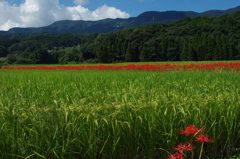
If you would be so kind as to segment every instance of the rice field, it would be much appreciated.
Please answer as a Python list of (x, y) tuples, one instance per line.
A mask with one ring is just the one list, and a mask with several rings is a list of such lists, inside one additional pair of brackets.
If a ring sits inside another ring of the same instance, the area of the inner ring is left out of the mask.
[[(206, 127), (205, 132), (214, 139), (213, 143), (205, 144), (202, 159), (214, 159), (226, 158), (239, 155), (240, 141), (240, 74), (236, 71), (199, 71), (195, 72), (187, 71), (177, 71), (161, 72), (114, 70), (38, 70), (0, 69), (0, 158), (11, 158), (80, 159), (165, 159), (174, 152), (173, 147), (188, 140), (186, 136), (178, 134), (179, 130), (191, 125), (199, 127)], [(197, 159), (200, 150), (196, 150)]]

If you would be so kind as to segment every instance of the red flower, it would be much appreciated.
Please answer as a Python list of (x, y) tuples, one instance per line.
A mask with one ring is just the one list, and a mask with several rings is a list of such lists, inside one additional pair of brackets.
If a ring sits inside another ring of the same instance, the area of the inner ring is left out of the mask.
[(180, 144), (174, 149), (181, 152), (188, 151), (192, 151), (196, 148), (190, 144), (192, 143), (187, 143), (185, 144)]
[(205, 128), (198, 129), (197, 127), (191, 125), (187, 127), (186, 126), (185, 130), (181, 130), (177, 133), (182, 134), (186, 134), (184, 135), (189, 136), (191, 134), (196, 135), (198, 133), (203, 132)]
[(176, 152), (176, 153), (172, 155), (167, 159), (184, 159), (184, 157), (182, 153), (180, 152)]
[(196, 141), (201, 142), (214, 142), (214, 140), (213, 139), (209, 139), (207, 134), (203, 135), (197, 135), (199, 136), (195, 137)]

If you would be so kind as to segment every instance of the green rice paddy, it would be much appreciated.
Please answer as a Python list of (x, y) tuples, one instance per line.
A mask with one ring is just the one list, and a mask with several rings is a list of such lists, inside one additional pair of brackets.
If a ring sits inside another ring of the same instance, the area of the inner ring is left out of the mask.
[(232, 72), (217, 73), (213, 72), (152, 72), (130, 71), (94, 71), (84, 70), (80, 71), (70, 70), (0, 70), (0, 158), (16, 158), (77, 159), (81, 158), (98, 159), (144, 159), (167, 158), (169, 154), (173, 152), (173, 147), (180, 143), (188, 141), (186, 137), (177, 133), (178, 130), (190, 125), (194, 125), (198, 127), (206, 127), (205, 132), (216, 142), (205, 144), (203, 158), (224, 158), (228, 156), (238, 155), (240, 146), (240, 74)]

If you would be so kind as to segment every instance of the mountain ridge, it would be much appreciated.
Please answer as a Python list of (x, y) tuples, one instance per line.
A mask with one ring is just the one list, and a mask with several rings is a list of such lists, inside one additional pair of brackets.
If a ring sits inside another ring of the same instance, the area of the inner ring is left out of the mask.
[(166, 11), (162, 12), (156, 11), (148, 11), (141, 14), (136, 17), (131, 17), (127, 19), (119, 19), (121, 18), (113, 19), (105, 19), (96, 21), (74, 20), (64, 20), (55, 22), (50, 25), (42, 27), (38, 27), (34, 28), (35, 27), (21, 28), (12, 28), (7, 31), (0, 31), (0, 34), (4, 34), (25, 33), (43, 33), (47, 32), (58, 33), (70, 33), (79, 32), (102, 33), (107, 33), (114, 32), (120, 30), (124, 28), (133, 28), (140, 27), (146, 25), (152, 24), (156, 24), (171, 23), (178, 20), (189, 17), (189, 18), (205, 16), (212, 17), (216, 17), (234, 13), (240, 11), (240, 6), (239, 6), (225, 10), (210, 10), (200, 13), (192, 11)]

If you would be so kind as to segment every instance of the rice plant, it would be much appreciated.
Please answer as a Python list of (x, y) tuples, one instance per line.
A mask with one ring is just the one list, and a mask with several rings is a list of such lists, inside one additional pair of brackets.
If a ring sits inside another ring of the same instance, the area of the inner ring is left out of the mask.
[(70, 70), (0, 70), (0, 152), (0, 158), (68, 158), (72, 159), (79, 158), (102, 158), (154, 158), (165, 159), (172, 151), (173, 147), (187, 139), (181, 135), (177, 134), (178, 130), (190, 125), (194, 125), (198, 127), (206, 127), (206, 133), (216, 141), (205, 147), (201, 158), (223, 158), (230, 155), (237, 155), (237, 150), (240, 146), (240, 101), (240, 74), (232, 72), (163, 72), (119, 71)]

